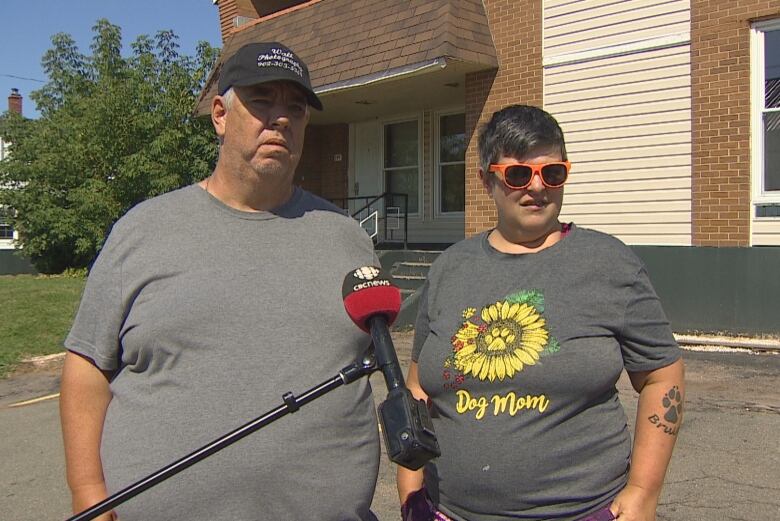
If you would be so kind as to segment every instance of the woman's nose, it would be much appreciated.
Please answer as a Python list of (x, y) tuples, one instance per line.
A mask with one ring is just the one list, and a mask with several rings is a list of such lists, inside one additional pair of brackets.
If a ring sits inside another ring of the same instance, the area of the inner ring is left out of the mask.
[(537, 170), (533, 172), (532, 177), (530, 183), (527, 188), (528, 191), (534, 191), (536, 192), (544, 190), (545, 187), (543, 183), (540, 171)]

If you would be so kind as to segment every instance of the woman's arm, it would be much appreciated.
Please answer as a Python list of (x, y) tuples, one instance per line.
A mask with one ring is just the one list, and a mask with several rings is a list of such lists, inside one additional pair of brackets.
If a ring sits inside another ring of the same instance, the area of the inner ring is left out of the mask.
[(640, 372), (628, 372), (633, 386), (639, 394), (633, 449), (627, 485), (618, 495), (612, 505), (612, 510), (619, 521), (655, 521), (656, 508), (667, 469), (682, 421), (684, 393), (684, 362), (680, 359), (670, 365), (652, 371)]
[[(401, 505), (405, 502), (410, 494), (422, 488), (423, 484), (423, 470), (410, 470), (399, 465), (397, 472), (397, 486)], [(427, 394), (421, 388), (418, 375), (418, 364), (411, 361), (406, 380), (406, 385), (416, 399), (420, 399), (427, 402), (428, 398)]]
[[(72, 494), (72, 505), (74, 513), (81, 512), (106, 498), (107, 494), (100, 455), (100, 448), (103, 426), (107, 408), (112, 396), (107, 375), (88, 360), (72, 352), (68, 352), (65, 357), (61, 385), (60, 411), (65, 453), (67, 481)], [(109, 521), (115, 518), (112, 514), (105, 514), (96, 519), (100, 521)]]

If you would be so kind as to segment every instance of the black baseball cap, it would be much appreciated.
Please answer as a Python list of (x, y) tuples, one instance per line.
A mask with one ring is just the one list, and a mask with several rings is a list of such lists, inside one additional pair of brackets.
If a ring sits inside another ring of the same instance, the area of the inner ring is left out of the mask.
[(223, 65), (220, 74), (218, 85), (219, 94), (222, 95), (232, 87), (248, 86), (275, 81), (289, 81), (297, 84), (304, 90), (309, 105), (318, 110), (323, 110), (322, 103), (314, 92), (311, 86), (308, 69), (305, 63), (287, 47), (277, 42), (268, 42), (264, 43), (249, 43), (238, 49)]

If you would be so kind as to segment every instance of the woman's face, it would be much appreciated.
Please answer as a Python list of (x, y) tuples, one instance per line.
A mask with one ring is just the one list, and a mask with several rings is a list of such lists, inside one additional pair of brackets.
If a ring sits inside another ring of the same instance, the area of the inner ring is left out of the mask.
[[(553, 188), (546, 187), (538, 174), (534, 175), (529, 186), (518, 190), (507, 187), (496, 173), (481, 173), (483, 184), (489, 196), (494, 200), (498, 215), (497, 229), (508, 239), (517, 243), (533, 243), (544, 238), (552, 232), (559, 230), (558, 216), (561, 210), (563, 198), (563, 187)], [(562, 161), (561, 152), (546, 150), (544, 151), (532, 151), (524, 157), (517, 158), (501, 156), (496, 163), (501, 164), (515, 163), (540, 164)]]

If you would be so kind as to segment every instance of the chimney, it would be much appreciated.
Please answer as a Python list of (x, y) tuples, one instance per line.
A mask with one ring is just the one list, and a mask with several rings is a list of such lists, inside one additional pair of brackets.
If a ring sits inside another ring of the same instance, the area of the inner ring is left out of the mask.
[(23, 97), (19, 94), (19, 90), (16, 88), (12, 88), (11, 93), (8, 98), (8, 111), (18, 113), (16, 114), (22, 115), (22, 105)]

